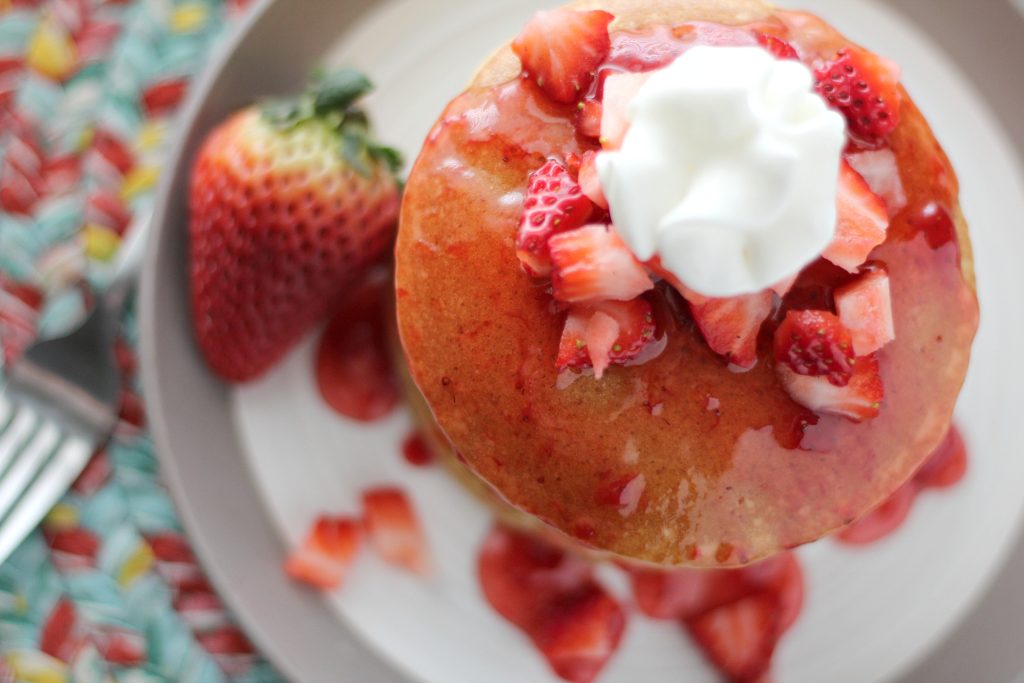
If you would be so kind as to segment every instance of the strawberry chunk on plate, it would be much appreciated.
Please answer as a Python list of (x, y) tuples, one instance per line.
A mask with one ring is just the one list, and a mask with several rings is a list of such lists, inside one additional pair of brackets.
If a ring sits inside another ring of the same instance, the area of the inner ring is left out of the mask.
[(757, 343), (759, 332), (764, 322), (772, 313), (774, 306), (774, 297), (770, 289), (761, 293), (720, 299), (706, 299), (699, 297), (689, 304), (694, 319), (711, 349), (728, 360), (731, 365), (740, 370), (751, 370), (757, 363)]
[(580, 370), (592, 366), (596, 378), (600, 379), (611, 364), (622, 365), (637, 358), (654, 339), (656, 329), (651, 306), (645, 299), (636, 299), (627, 302), (607, 301), (588, 306), (578, 306), (571, 309), (567, 318), (560, 344), (556, 366), (558, 370)]
[(851, 333), (836, 315), (826, 311), (806, 310), (802, 311), (789, 311), (775, 334), (775, 359), (798, 375), (827, 378), (830, 383), (838, 387), (846, 387), (852, 377), (855, 358)]
[(557, 300), (568, 303), (594, 303), (607, 300), (628, 301), (653, 288), (653, 284), (646, 270), (620, 238), (612, 226), (593, 224), (568, 232), (559, 233), (549, 240), (552, 267), (553, 296)]
[(523, 212), (517, 235), (517, 255), (523, 267), (531, 276), (540, 277), (548, 275), (551, 269), (549, 239), (557, 233), (575, 229), (584, 225), (593, 211), (593, 204), (583, 192), (580, 185), (571, 176), (567, 166), (556, 160), (551, 160), (530, 175), (528, 190), (523, 207)]
[(841, 164), (837, 202), (838, 220), (834, 239), (822, 254), (826, 259), (852, 273), (864, 263), (873, 249), (885, 241), (889, 224), (888, 209), (884, 201), (874, 193), (865, 181), (846, 161)]
[(345, 517), (332, 517), (324, 515), (317, 519), (302, 545), (290, 555), (285, 564), (285, 572), (294, 579), (323, 590), (331, 590), (339, 588), (342, 584), (348, 569), (355, 557), (360, 545), (361, 529), (358, 520)]
[(386, 561), (421, 575), (429, 574), (431, 570), (431, 562), (425, 537), (416, 514), (407, 496), (401, 489), (393, 487), (382, 487), (367, 490), (363, 494), (363, 503), (366, 529), (371, 543), (381, 557)]
[(850, 330), (853, 348), (856, 356), (867, 356), (879, 350), (895, 339), (894, 318), (892, 308), (890, 284), (887, 273), (880, 270), (863, 275), (852, 283), (836, 291), (835, 302), (839, 317), (845, 327)]
[(559, 605), (557, 609), (550, 611), (546, 621), (539, 629), (535, 637), (543, 653), (553, 670), (562, 678), (573, 683), (592, 683), (604, 668), (611, 657), (617, 650), (626, 625), (625, 615), (620, 605), (606, 593), (595, 587), (581, 596)]
[(776, 368), (781, 382), (793, 400), (817, 413), (841, 416), (859, 422), (876, 417), (879, 413), (884, 396), (884, 389), (877, 358), (873, 355), (856, 359), (851, 378), (846, 386), (837, 386), (823, 376), (811, 376), (798, 374), (785, 363), (778, 363)]
[(780, 615), (777, 596), (769, 592), (751, 595), (729, 604), (719, 607), (686, 622), (690, 634), (711, 662), (733, 681), (755, 681), (767, 672), (780, 635)]
[(521, 61), (524, 74), (535, 80), (540, 88), (554, 101), (569, 104), (575, 103), (585, 94), (593, 79), (595, 70), (608, 55), (611, 45), (608, 27), (615, 16), (605, 11), (578, 11), (564, 8), (537, 13), (513, 42), (512, 49)]

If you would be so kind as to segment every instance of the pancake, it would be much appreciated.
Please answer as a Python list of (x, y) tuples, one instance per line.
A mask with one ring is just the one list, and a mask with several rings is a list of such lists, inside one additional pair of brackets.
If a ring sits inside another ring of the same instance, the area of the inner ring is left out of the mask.
[[(817, 539), (847, 525), (875, 507), (912, 476), (945, 435), (967, 368), (978, 317), (969, 235), (958, 203), (956, 175), (921, 113), (904, 90), (900, 123), (891, 138), (908, 205), (892, 219), (886, 241), (870, 257), (888, 268), (897, 338), (877, 354), (886, 397), (877, 418), (859, 423), (832, 415), (815, 415), (792, 400), (778, 380), (771, 349), (777, 318), (762, 328), (756, 368), (737, 374), (709, 348), (673, 289), (662, 283), (651, 297), (664, 349), (656, 358), (632, 367), (611, 367), (600, 381), (587, 375), (562, 383), (554, 364), (566, 315), (553, 307), (549, 289), (525, 276), (516, 256), (515, 239), (528, 177), (548, 159), (598, 148), (575, 131), (576, 106), (553, 103), (530, 81), (521, 78), (519, 61), (506, 45), (483, 64), (468, 90), (451, 103), (429, 135), (407, 182), (396, 249), (396, 290), (399, 329), (411, 376), (459, 459), (507, 503), (590, 548), (642, 562), (675, 566), (738, 566)], [(756, 0), (607, 0), (575, 3), (575, 8), (602, 8), (617, 16), (609, 30), (642, 33), (697, 21), (766, 27), (799, 47), (807, 59), (826, 59), (851, 42), (812, 15), (777, 10)], [(846, 273), (821, 261), (804, 271), (787, 300), (809, 290), (828, 293), (850, 279)], [(620, 503), (616, 497), (628, 484), (631, 499)]]

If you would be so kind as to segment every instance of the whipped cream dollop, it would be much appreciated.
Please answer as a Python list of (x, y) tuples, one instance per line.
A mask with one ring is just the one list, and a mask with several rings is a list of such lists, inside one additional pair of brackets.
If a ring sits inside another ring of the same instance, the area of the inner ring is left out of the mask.
[(619, 150), (601, 152), (595, 161), (616, 229), (640, 261), (659, 257), (661, 268), (704, 297), (726, 297), (759, 292), (797, 274), (829, 245), (835, 233), (839, 167), (845, 140), (845, 122), (813, 89), (814, 76), (806, 66), (794, 60), (779, 60), (760, 47), (701, 46), (692, 48), (666, 67), (654, 73), (639, 90), (626, 111), (630, 126)]

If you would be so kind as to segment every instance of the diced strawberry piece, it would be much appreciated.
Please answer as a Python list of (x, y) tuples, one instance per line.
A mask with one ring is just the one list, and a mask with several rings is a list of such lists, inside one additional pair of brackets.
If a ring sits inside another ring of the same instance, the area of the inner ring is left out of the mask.
[(757, 364), (757, 342), (760, 329), (766, 319), (771, 315), (774, 305), (774, 298), (770, 289), (760, 293), (721, 299), (705, 299), (699, 303), (689, 303), (694, 319), (711, 349), (728, 360), (736, 368), (749, 370)]
[(761, 32), (757, 32), (756, 37), (758, 44), (780, 60), (798, 60), (799, 56), (795, 48), (788, 42), (774, 35)]
[(899, 124), (900, 116), (901, 95), (898, 84), (898, 71), (888, 61), (860, 48), (850, 47), (840, 50), (832, 60), (816, 70), (816, 88), (823, 98), (846, 116), (851, 134), (870, 144), (881, 144)]
[(606, 149), (618, 149), (621, 145), (629, 126), (628, 108), (633, 99), (652, 74), (648, 73), (614, 73), (605, 78), (602, 104), (603, 110), (601, 122), (601, 144)]
[(431, 563), (426, 541), (417, 516), (408, 498), (401, 489), (390, 487), (383, 487), (365, 491), (363, 495), (364, 514), (367, 531), (371, 542), (381, 557), (388, 562), (405, 568), (417, 574), (425, 575), (431, 572)]
[(686, 622), (689, 632), (711, 662), (733, 681), (753, 681), (768, 671), (780, 631), (780, 619), (777, 596), (767, 592), (748, 596), (738, 601), (718, 608)]
[(855, 356), (850, 332), (836, 315), (826, 311), (800, 311), (789, 311), (775, 334), (774, 348), (776, 362), (787, 365), (796, 374), (815, 377), (826, 377), (835, 387), (847, 386), (852, 376)]
[(608, 55), (611, 45), (608, 27), (615, 16), (603, 11), (578, 11), (567, 9), (538, 12), (513, 42), (512, 49), (521, 61), (524, 74), (535, 80), (544, 92), (555, 101), (569, 104), (577, 102), (592, 82), (595, 70)]
[(558, 370), (594, 368), (595, 377), (599, 379), (610, 364), (622, 365), (638, 357), (648, 344), (654, 340), (656, 328), (650, 304), (642, 298), (627, 302), (605, 301), (589, 306), (578, 306), (571, 309), (564, 328), (556, 364)]
[(837, 202), (838, 219), (835, 238), (822, 254), (826, 259), (850, 272), (855, 272), (867, 259), (872, 250), (885, 241), (889, 223), (888, 210), (883, 200), (873, 192), (861, 176), (847, 162), (841, 164)]
[(850, 331), (854, 353), (858, 356), (867, 356), (879, 350), (895, 339), (895, 334), (889, 278), (886, 272), (879, 270), (863, 275), (852, 283), (835, 292), (835, 305), (843, 326)]
[(837, 386), (824, 377), (817, 377), (797, 374), (786, 364), (780, 363), (776, 366), (781, 382), (793, 400), (819, 414), (831, 414), (846, 417), (857, 422), (877, 417), (884, 397), (884, 389), (877, 359), (874, 355), (856, 359), (851, 379), (846, 387)]
[(419, 432), (413, 432), (403, 441), (402, 448), (402, 452), (406, 462), (416, 467), (425, 467), (435, 462), (436, 456), (423, 434)]
[(559, 233), (551, 238), (549, 243), (552, 266), (553, 295), (555, 299), (569, 303), (591, 303), (610, 300), (628, 301), (653, 288), (653, 284), (645, 269), (636, 259), (611, 226), (594, 224), (568, 232)]
[(891, 534), (903, 524), (909, 514), (917, 495), (918, 490), (913, 482), (909, 482), (895, 491), (888, 499), (876, 508), (838, 533), (837, 538), (840, 542), (850, 545), (869, 545)]
[(604, 193), (596, 167), (596, 160), (597, 154), (593, 151), (589, 151), (584, 154), (582, 158), (578, 176), (579, 181), (583, 194), (587, 196), (595, 205), (606, 210), (610, 207)]
[(618, 648), (626, 623), (625, 614), (617, 602), (598, 588), (567, 604), (563, 603), (549, 613), (548, 622), (540, 628), (535, 638), (552, 668), (559, 677), (573, 683), (592, 683)]
[(323, 590), (332, 590), (341, 586), (348, 568), (354, 559), (360, 544), (361, 532), (359, 522), (351, 518), (321, 516), (317, 520), (302, 545), (290, 555), (285, 565), (285, 571), (292, 578)]
[(846, 155), (846, 161), (864, 180), (872, 192), (882, 198), (886, 205), (889, 217), (893, 217), (905, 208), (908, 201), (902, 181), (895, 154), (890, 148), (863, 151)]
[(600, 101), (592, 99), (587, 99), (580, 102), (578, 106), (579, 110), (577, 114), (577, 127), (580, 133), (585, 136), (596, 140), (600, 138), (601, 134), (601, 125), (603, 114), (603, 107)]
[(549, 246), (549, 240), (554, 234), (582, 227), (593, 212), (593, 204), (583, 192), (579, 183), (573, 180), (566, 166), (555, 160), (551, 160), (531, 174), (526, 198), (523, 207), (523, 213), (517, 235), (517, 255), (528, 274), (537, 277), (548, 275), (551, 269)]

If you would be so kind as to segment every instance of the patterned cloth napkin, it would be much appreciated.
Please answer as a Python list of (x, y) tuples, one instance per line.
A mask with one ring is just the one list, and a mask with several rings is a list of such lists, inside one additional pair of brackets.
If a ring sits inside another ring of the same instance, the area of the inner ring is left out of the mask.
[[(0, 0), (0, 372), (37, 333), (55, 334), (81, 316), (90, 287), (101, 287), (133, 212), (150, 202), (188, 81), (243, 9), (244, 0)], [(95, 455), (84, 474), (33, 535), (0, 570), (0, 683), (23, 681), (38, 683), (262, 682), (279, 680), (227, 614), (194, 558), (158, 472), (134, 375), (134, 320), (128, 313), (119, 355), (126, 376), (120, 426), (111, 443)]]

